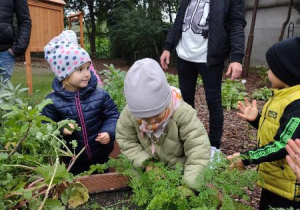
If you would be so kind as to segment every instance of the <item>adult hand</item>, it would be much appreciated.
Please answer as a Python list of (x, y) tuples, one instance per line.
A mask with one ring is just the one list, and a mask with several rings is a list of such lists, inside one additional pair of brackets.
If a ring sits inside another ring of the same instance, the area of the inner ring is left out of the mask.
[(227, 77), (230, 73), (231, 75), (231, 79), (232, 81), (238, 78), (238, 76), (239, 78), (242, 72), (242, 64), (241, 64), (238, 62), (233, 62), (231, 63), (230, 64), (226, 73)]
[(8, 51), (11, 55), (15, 56), (15, 55), (12, 50), (13, 49), (9, 48)]
[(102, 132), (104, 133), (99, 133), (95, 141), (97, 141), (101, 143), (102, 144), (108, 144), (110, 141), (110, 135), (106, 132)]
[(286, 157), (286, 159), (291, 168), (296, 175), (299, 182), (300, 180), (300, 140), (298, 139), (297, 139), (294, 141), (290, 139), (289, 141), (288, 139), (288, 144), (286, 145), (286, 149), (288, 153), (288, 154)]
[(254, 121), (256, 118), (258, 114), (258, 108), (257, 110), (256, 100), (253, 100), (251, 105), (247, 98), (245, 98), (244, 101), (245, 101), (245, 105), (240, 101), (238, 101), (238, 108), (240, 112), (236, 114), (238, 115), (249, 121)]
[(168, 65), (170, 60), (170, 52), (166, 50), (164, 50), (160, 58), (160, 63), (163, 69), (166, 70), (168, 69)]
[(63, 131), (63, 135), (72, 135), (72, 134), (74, 131), (75, 126), (73, 124), (69, 123), (68, 124), (70, 128), (64, 128)]
[(245, 165), (243, 163), (241, 158), (240, 157), (240, 153), (235, 153), (232, 155), (227, 156), (227, 159), (231, 161), (232, 161), (229, 167), (229, 169), (237, 168), (240, 169), (244, 169), (245, 167)]

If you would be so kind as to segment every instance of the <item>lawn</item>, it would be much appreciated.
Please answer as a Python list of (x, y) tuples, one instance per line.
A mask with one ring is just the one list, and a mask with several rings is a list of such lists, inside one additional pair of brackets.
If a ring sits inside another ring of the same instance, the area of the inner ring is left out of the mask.
[[(30, 101), (34, 104), (36, 104), (43, 100), (47, 95), (47, 94), (51, 92), (52, 82), (54, 78), (54, 75), (50, 69), (46, 68), (38, 67), (33, 67), (32, 66), (33, 93), (32, 97), (29, 97)], [(11, 80), (11, 81), (15, 87), (16, 86), (20, 83), (22, 87), (27, 87), (26, 72), (25, 64), (24, 66), (15, 66), (15, 67)], [(27, 94), (24, 94), (24, 98), (27, 97)]]

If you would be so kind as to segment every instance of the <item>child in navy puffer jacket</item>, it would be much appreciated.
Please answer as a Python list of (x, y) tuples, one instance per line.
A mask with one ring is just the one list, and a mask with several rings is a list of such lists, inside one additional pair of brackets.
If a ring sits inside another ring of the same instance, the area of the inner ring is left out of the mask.
[[(72, 167), (70, 171), (74, 174), (78, 174), (89, 169), (90, 165), (99, 163), (99, 165), (108, 161), (108, 157), (113, 148), (115, 137), (115, 131), (116, 125), (119, 115), (117, 108), (114, 102), (107, 92), (97, 87), (97, 79), (94, 73), (90, 71), (91, 61), (90, 57), (86, 51), (80, 47), (69, 42), (65, 39), (57, 39), (57, 37), (52, 40), (44, 47), (45, 57), (56, 77), (55, 78), (52, 85), (53, 92), (46, 97), (52, 99), (53, 104), (47, 105), (41, 113), (56, 122), (66, 119), (70, 119), (75, 120), (77, 124), (81, 127), (81, 131), (75, 131), (64, 128), (62, 134), (70, 147), (69, 141), (77, 140), (78, 145), (75, 152), (78, 153), (85, 147), (85, 151), (81, 154)], [(72, 160), (68, 157), (63, 157), (63, 160), (66, 164), (70, 164)], [(74, 128), (74, 126), (70, 124), (70, 128)]]

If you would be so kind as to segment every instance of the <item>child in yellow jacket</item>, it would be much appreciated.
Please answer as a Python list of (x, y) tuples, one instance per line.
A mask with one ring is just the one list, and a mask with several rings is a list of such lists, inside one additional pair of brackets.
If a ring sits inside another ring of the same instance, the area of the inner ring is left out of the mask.
[(262, 192), (259, 209), (280, 208), (300, 208), (300, 184), (297, 180), (295, 175), (285, 159), (287, 152), (285, 148), (289, 139), (293, 139), (300, 138), (300, 61), (300, 36), (282, 41), (272, 46), (266, 53), (266, 57), (269, 67), (268, 76), (273, 88), (273, 95), (265, 105), (260, 116), (254, 99), (251, 104), (246, 98), (244, 104), (240, 102), (238, 106), (240, 113), (237, 114), (245, 119), (252, 125), (258, 129), (257, 138), (259, 147), (229, 156), (228, 159), (234, 160), (231, 166), (234, 167), (243, 168), (250, 164), (257, 164), (259, 174), (264, 181), (257, 184), (262, 187)]

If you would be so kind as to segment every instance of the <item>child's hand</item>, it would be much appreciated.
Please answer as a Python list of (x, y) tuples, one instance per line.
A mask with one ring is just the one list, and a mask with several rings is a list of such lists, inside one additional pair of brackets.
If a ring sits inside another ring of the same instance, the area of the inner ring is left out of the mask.
[(296, 175), (299, 182), (300, 178), (300, 140), (298, 139), (297, 139), (294, 141), (290, 139), (289, 141), (288, 139), (288, 144), (286, 145), (286, 149), (288, 153), (288, 154), (286, 157), (286, 159), (291, 168)]
[(240, 157), (240, 153), (235, 153), (235, 154), (227, 156), (227, 159), (231, 161), (232, 161), (229, 167), (229, 169), (237, 168), (240, 169), (244, 169), (245, 167), (245, 165), (243, 163), (241, 158)]
[(252, 106), (249, 102), (247, 98), (245, 98), (244, 101), (245, 101), (245, 105), (240, 101), (238, 101), (238, 109), (239, 109), (241, 113), (236, 113), (241, 117), (249, 121), (254, 121), (256, 118), (258, 114), (258, 108), (257, 110), (256, 100), (253, 100), (252, 102)]
[(95, 141), (97, 141), (101, 143), (102, 144), (108, 144), (110, 141), (110, 135), (106, 132), (102, 132), (104, 133), (99, 133)]
[(63, 135), (72, 135), (72, 134), (74, 131), (75, 126), (73, 124), (69, 123), (68, 124), (71, 129), (72, 130), (70, 130), (66, 128), (63, 129)]

